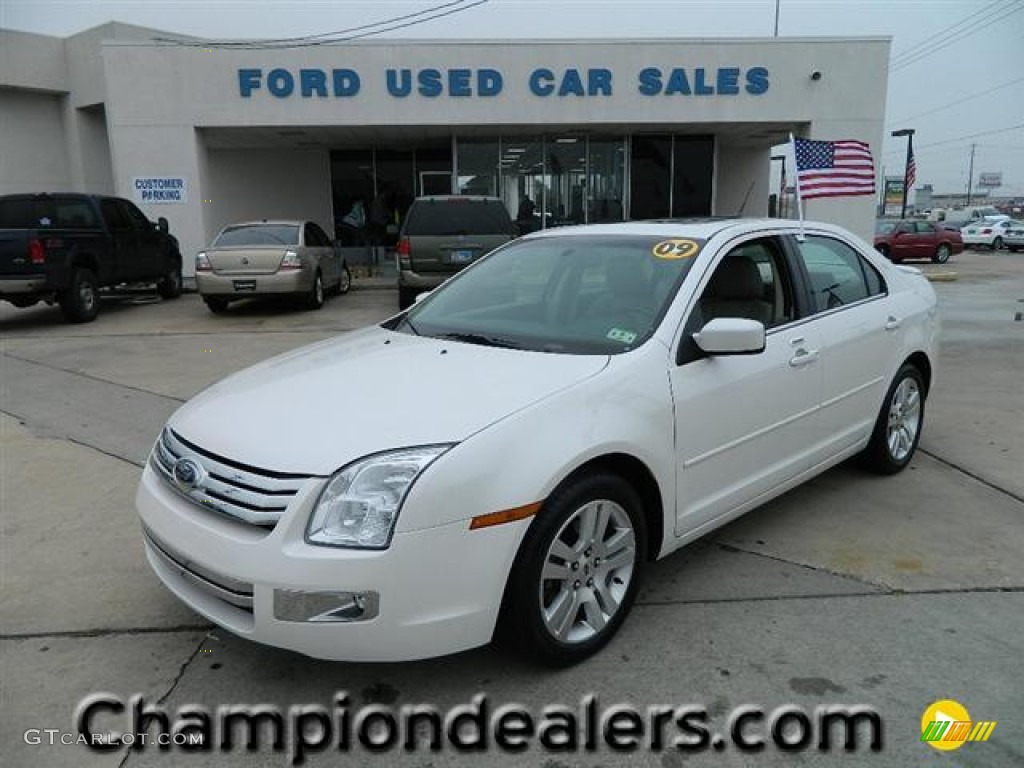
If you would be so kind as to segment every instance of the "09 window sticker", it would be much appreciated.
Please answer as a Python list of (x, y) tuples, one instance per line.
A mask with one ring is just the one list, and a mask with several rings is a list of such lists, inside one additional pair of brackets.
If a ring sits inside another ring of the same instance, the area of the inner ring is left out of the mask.
[(652, 252), (655, 257), (666, 260), (678, 260), (690, 258), (696, 255), (701, 246), (694, 240), (677, 238), (664, 240), (659, 242), (653, 246)]

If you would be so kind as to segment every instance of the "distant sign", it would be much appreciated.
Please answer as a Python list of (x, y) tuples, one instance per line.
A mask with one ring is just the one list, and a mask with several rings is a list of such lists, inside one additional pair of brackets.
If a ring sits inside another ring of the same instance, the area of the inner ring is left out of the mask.
[(1000, 187), (1002, 184), (1002, 172), (991, 172), (989, 173), (981, 173), (979, 176), (978, 186), (991, 188)]
[(133, 197), (134, 201), (139, 203), (160, 204), (178, 204), (187, 202), (187, 187), (186, 180), (181, 177), (157, 176), (146, 176), (144, 177), (134, 177), (132, 181)]

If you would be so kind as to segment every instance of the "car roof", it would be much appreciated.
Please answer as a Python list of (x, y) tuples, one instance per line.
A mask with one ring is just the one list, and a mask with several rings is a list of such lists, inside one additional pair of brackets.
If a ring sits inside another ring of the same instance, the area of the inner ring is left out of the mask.
[[(631, 235), (673, 238), (686, 237), (707, 240), (719, 234), (740, 235), (769, 229), (799, 231), (800, 223), (795, 220), (771, 218), (695, 217), (693, 218), (664, 219), (596, 224), (549, 228), (526, 236), (521, 239), (532, 239), (540, 237), (562, 237), (586, 235)], [(840, 232), (846, 231), (833, 225), (815, 221), (804, 221), (805, 227)]]
[(310, 220), (287, 220), (270, 219), (263, 220), (240, 222), (232, 223), (224, 226), (223, 229), (253, 226), (270, 226), (293, 225), (297, 226), (306, 224)]

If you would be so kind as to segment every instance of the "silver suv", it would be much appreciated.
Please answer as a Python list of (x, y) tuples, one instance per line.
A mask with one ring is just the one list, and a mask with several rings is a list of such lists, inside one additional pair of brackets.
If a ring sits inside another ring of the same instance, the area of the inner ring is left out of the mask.
[(399, 303), (402, 309), (410, 307), (418, 293), (434, 288), (478, 258), (515, 237), (515, 229), (504, 203), (499, 198), (476, 196), (431, 196), (418, 198), (411, 205), (402, 228), (397, 248)]

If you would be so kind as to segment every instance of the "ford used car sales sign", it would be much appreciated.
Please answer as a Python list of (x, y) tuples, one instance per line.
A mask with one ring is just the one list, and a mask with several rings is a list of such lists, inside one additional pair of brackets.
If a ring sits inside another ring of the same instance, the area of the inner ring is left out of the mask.
[[(512, 84), (512, 88), (525, 90), (537, 97), (611, 97), (617, 88), (629, 88), (644, 96), (730, 96), (743, 94), (760, 95), (769, 90), (769, 72), (766, 67), (679, 67), (671, 68), (645, 67), (631, 74), (621, 83), (616, 83), (613, 71), (607, 68), (536, 68), (529, 72), (524, 82)], [(363, 79), (354, 69), (297, 69), (275, 68), (268, 71), (258, 68), (239, 68), (238, 73), (239, 96), (247, 99), (262, 90), (277, 98), (297, 96), (304, 98), (349, 98), (360, 94)], [(444, 96), (465, 98), (498, 96), (507, 89), (506, 78), (499, 70), (488, 68), (452, 68), (394, 69), (385, 70), (384, 85), (389, 96), (400, 99), (413, 95), (430, 98)]]
[(169, 203), (187, 203), (187, 189), (186, 180), (181, 177), (159, 176), (142, 176), (132, 178), (133, 200), (138, 203)]

